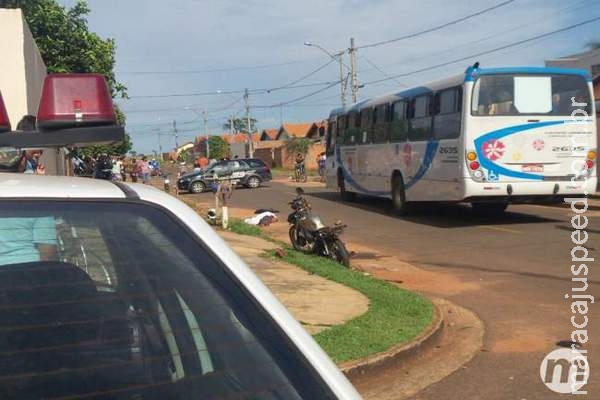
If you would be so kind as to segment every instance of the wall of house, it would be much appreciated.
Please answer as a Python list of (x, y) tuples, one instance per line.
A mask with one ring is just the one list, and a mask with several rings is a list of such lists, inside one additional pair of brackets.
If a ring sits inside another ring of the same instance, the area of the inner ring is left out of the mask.
[(27, 25), (24, 20), (20, 9), (0, 9), (0, 61), (0, 89), (2, 93), (13, 129), (24, 115), (36, 115), (43, 82), (46, 75), (46, 69), (36, 44)]
[[(20, 9), (0, 9), (0, 91), (5, 102), (12, 128), (16, 129), (18, 123), (24, 115), (36, 115), (44, 79), (46, 75), (46, 69), (38, 48)], [(61, 152), (56, 149), (45, 149), (41, 160), (46, 167), (46, 173), (53, 175), (65, 175), (68, 167)]]

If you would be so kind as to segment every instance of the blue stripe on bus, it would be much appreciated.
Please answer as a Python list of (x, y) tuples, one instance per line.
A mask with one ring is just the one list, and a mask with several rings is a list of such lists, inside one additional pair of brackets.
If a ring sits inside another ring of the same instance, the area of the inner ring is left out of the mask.
[(363, 187), (357, 182), (354, 179), (344, 165), (342, 159), (341, 155), (341, 151), (339, 147), (337, 147), (336, 156), (337, 162), (342, 171), (342, 174), (344, 181), (349, 183), (353, 187), (360, 192), (375, 196), (388, 195), (390, 192), (385, 191), (372, 191), (367, 189)]
[(551, 121), (523, 124), (492, 131), (481, 136), (474, 141), (476, 151), (481, 166), (489, 171), (493, 171), (497, 176), (501, 175), (524, 179), (541, 180), (545, 179), (543, 175), (514, 171), (499, 165), (483, 155), (483, 144), (488, 141), (493, 140), (497, 140), (514, 134), (521, 133), (525, 131), (544, 127), (560, 125), (575, 122), (577, 121), (568, 121), (562, 120), (560, 121)]
[(465, 82), (473, 81), (473, 72), (479, 76), (483, 75), (504, 74), (554, 74), (577, 75), (581, 76), (590, 82), (592, 78), (588, 71), (584, 69), (577, 69), (554, 67), (511, 67), (489, 68), (480, 68), (476, 70), (469, 66), (465, 74)]
[(405, 183), (405, 188), (408, 189), (418, 182), (426, 173), (429, 169), (437, 152), (439, 145), (439, 141), (435, 140), (427, 142), (424, 158), (416, 174), (409, 181)]
[[(429, 169), (437, 153), (437, 150), (439, 146), (439, 141), (433, 140), (427, 142), (424, 158), (416, 174), (410, 180), (405, 183), (405, 188), (408, 189), (413, 186), (422, 179)], [(345, 167), (342, 160), (340, 147), (337, 148), (336, 156), (337, 162), (342, 171), (344, 180), (357, 190), (360, 192), (375, 196), (381, 196), (391, 194), (391, 187), (389, 191), (375, 191), (367, 189), (359, 184), (352, 176), (350, 172)]]

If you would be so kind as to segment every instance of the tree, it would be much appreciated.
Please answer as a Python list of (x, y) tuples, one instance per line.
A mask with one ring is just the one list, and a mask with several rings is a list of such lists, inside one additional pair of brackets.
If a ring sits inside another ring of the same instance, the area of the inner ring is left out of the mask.
[(596, 50), (600, 49), (600, 40), (595, 40), (593, 41), (589, 41), (587, 45), (590, 50)]
[(219, 136), (210, 136), (209, 139), (210, 157), (216, 159), (221, 159), (229, 156), (230, 149), (229, 148), (229, 143)]
[(89, 146), (81, 149), (81, 154), (89, 156), (94, 156), (105, 153), (111, 155), (121, 155), (123, 156), (129, 153), (133, 155), (138, 154), (134, 152), (130, 152), (132, 148), (132, 144), (130, 136), (126, 132), (125, 136), (124, 141), (120, 143), (112, 145), (105, 145)]
[[(233, 118), (233, 129), (234, 133), (248, 132), (247, 125), (247, 118)], [(250, 118), (250, 129), (252, 132), (256, 131), (256, 126), (257, 120), (253, 118)], [(223, 125), (223, 129), (229, 131), (231, 130), (231, 119), (228, 119)]]
[[(127, 87), (116, 80), (114, 72), (115, 58), (115, 41), (111, 39), (104, 39), (95, 33), (89, 31), (87, 23), (87, 15), (91, 12), (85, 0), (80, 0), (70, 9), (63, 7), (55, 0), (0, 0), (0, 7), (9, 8), (21, 8), (49, 73), (62, 73), (66, 72), (81, 73), (99, 73), (105, 76), (113, 97), (127, 98)], [(131, 140), (127, 134), (124, 142), (114, 146), (92, 146), (82, 149), (82, 153), (93, 155), (105, 152), (113, 154), (124, 154), (131, 149)], [(119, 125), (125, 125), (125, 115), (115, 104), (115, 111)]]
[(292, 136), (285, 141), (285, 148), (289, 158), (290, 157), (298, 153), (300, 153), (305, 156), (308, 152), (310, 148), (311, 144), (310, 139), (306, 138), (301, 138)]
[(111, 39), (103, 39), (95, 33), (89, 31), (86, 17), (91, 12), (85, 0), (79, 0), (72, 8), (68, 9), (62, 6), (55, 0), (0, 0), (0, 7), (9, 8), (21, 8), (49, 73), (73, 72), (78, 73), (99, 73), (105, 76), (111, 90), (113, 97), (127, 97), (127, 88), (121, 83), (117, 82), (114, 74), (115, 54), (115, 41)]

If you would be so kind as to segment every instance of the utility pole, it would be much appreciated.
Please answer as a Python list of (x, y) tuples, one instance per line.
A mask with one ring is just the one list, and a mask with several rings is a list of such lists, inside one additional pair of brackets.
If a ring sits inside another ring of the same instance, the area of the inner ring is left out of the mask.
[(204, 129), (204, 134), (206, 138), (206, 158), (210, 160), (209, 153), (209, 138), (207, 128), (208, 117), (208, 113), (206, 109), (203, 109), (202, 114)]
[(341, 103), (342, 107), (346, 107), (346, 88), (345, 81), (346, 79), (343, 68), (343, 56), (345, 53), (345, 51), (341, 51), (343, 52), (338, 53), (339, 64), (340, 70), (340, 77), (341, 99)]
[(176, 150), (179, 146), (178, 145), (178, 134), (176, 124), (176, 120), (173, 120), (173, 126), (174, 134), (175, 144)]
[(354, 38), (350, 38), (350, 46), (349, 51), (351, 71), (350, 70), (351, 76), (351, 82), (352, 98), (354, 103), (357, 103), (358, 93), (357, 65), (356, 56), (357, 50), (354, 43)]
[(253, 146), (251, 128), (250, 114), (249, 95), (248, 89), (245, 89), (244, 99), (245, 103), (246, 113), (247, 131), (249, 143), (249, 157), (253, 157)]
[(161, 137), (160, 139), (161, 135), (160, 130), (158, 130), (157, 133), (158, 144), (160, 156), (161, 162), (162, 160), (163, 154), (162, 150)]

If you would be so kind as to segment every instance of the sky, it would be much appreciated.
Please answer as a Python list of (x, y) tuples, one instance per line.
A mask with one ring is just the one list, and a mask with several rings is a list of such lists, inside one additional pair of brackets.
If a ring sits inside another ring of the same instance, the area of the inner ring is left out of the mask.
[[(137, 152), (167, 151), (174, 147), (173, 120), (177, 123), (179, 145), (205, 133), (202, 111), (206, 110), (207, 134), (223, 133), (223, 124), (230, 115), (241, 117), (245, 115), (243, 91), (249, 89), (250, 114), (258, 120), (259, 129), (280, 127), (281, 122), (306, 122), (326, 119), (331, 109), (340, 106), (340, 85), (327, 85), (340, 79), (339, 64), (315, 46), (304, 46), (308, 40), (332, 53), (347, 49), (351, 36), (355, 39), (358, 69), (359, 98), (366, 98), (461, 73), (477, 60), (484, 66), (543, 65), (545, 59), (556, 58), (583, 51), (591, 40), (600, 40), (600, 25), (598, 21), (560, 33), (471, 59), (470, 56), (588, 20), (600, 16), (600, 2), (593, 0), (457, 0), (453, 1), (435, 0), (295, 0), (87, 0), (91, 10), (88, 20), (90, 29), (105, 38), (114, 38), (117, 46), (115, 71), (118, 80), (127, 86), (130, 99), (117, 101), (127, 115), (127, 127)], [(495, 9), (437, 30), (380, 46), (360, 48), (365, 45), (409, 35), (436, 27), (497, 5)], [(416, 71), (466, 57), (461, 61), (420, 72)], [(58, 0), (65, 7), (71, 7), (76, 0)], [(350, 62), (346, 53), (344, 61), (347, 66)]]

